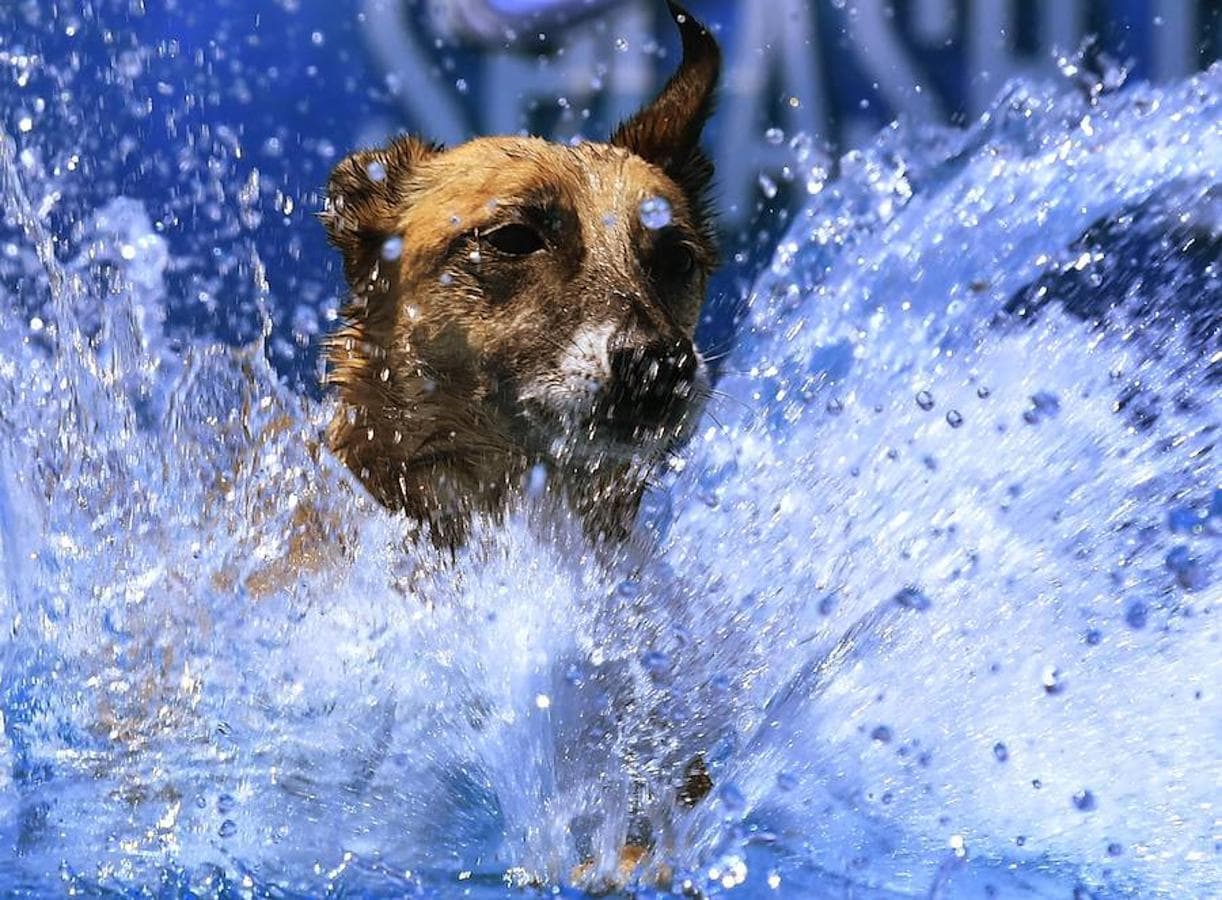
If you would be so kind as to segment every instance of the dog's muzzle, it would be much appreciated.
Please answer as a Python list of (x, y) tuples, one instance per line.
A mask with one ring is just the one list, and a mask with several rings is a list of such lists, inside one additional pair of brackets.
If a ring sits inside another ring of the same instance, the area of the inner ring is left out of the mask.
[(683, 424), (696, 392), (700, 368), (698, 355), (690, 341), (684, 339), (675, 341), (657, 340), (643, 345), (613, 350), (609, 355), (610, 375), (608, 389), (598, 411), (601, 422), (618, 441), (633, 442), (678, 428)]

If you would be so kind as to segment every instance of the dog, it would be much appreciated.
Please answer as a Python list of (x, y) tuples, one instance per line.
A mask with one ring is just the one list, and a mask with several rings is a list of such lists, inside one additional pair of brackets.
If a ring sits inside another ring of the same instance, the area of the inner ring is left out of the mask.
[(415, 137), (397, 137), (385, 147), (354, 152), (334, 167), (321, 217), (330, 241), (340, 251), (351, 300), (341, 310), (342, 325), (326, 344), (327, 382), (338, 394), (338, 410), (326, 434), (330, 447), (380, 503), (409, 517), (439, 547), (453, 552), (467, 540), (473, 515), (499, 520), (539, 483), (579, 516), (585, 535), (596, 544), (615, 545), (629, 540), (649, 476), (688, 439), (710, 390), (705, 365), (692, 340), (717, 254), (708, 195), (714, 169), (699, 144), (720, 72), (720, 49), (709, 31), (675, 2), (668, 3), (684, 43), (682, 64), (657, 98), (621, 125), (606, 143), (557, 144), (525, 137), (479, 138), (449, 150)]
[[(330, 241), (340, 252), (352, 300), (341, 309), (342, 325), (326, 344), (327, 381), (339, 398), (327, 435), (329, 446), (381, 504), (405, 514), (434, 545), (453, 554), (466, 542), (474, 515), (497, 521), (540, 487), (576, 514), (590, 543), (615, 549), (628, 543), (649, 477), (689, 438), (710, 390), (705, 364), (694, 344), (694, 333), (717, 256), (709, 193), (714, 167), (699, 146), (720, 72), (720, 49), (709, 31), (676, 3), (667, 3), (682, 37), (683, 62), (657, 98), (622, 124), (607, 142), (566, 146), (524, 137), (478, 138), (450, 150), (409, 136), (343, 158), (330, 177), (322, 219)], [(713, 786), (698, 755), (682, 775), (675, 800), (693, 807)], [(624, 884), (647, 862), (649, 849), (630, 841), (622, 851), (613, 883)], [(592, 862), (572, 872), (574, 882), (591, 882)]]

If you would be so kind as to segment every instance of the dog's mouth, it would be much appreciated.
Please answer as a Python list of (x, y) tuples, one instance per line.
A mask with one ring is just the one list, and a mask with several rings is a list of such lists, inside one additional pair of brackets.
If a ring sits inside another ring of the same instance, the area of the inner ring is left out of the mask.
[(659, 458), (681, 449), (690, 439), (700, 418), (709, 391), (702, 383), (692, 382), (665, 404), (635, 402), (634, 398), (617, 392), (598, 392), (592, 403), (583, 410), (560, 408), (531, 400), (522, 403), (524, 427), (531, 432), (528, 442), (541, 452), (555, 459), (601, 461), (609, 459), (623, 461)]
[(591, 435), (596, 442), (625, 447), (667, 447), (688, 437), (704, 401), (695, 382), (688, 382), (674, 387), (673, 393), (661, 401), (651, 393), (637, 394), (630, 392), (609, 393), (596, 404), (589, 423)]

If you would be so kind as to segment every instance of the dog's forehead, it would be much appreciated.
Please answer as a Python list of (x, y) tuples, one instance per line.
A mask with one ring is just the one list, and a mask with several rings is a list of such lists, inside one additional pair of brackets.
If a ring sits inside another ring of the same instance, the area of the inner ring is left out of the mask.
[(498, 208), (527, 202), (539, 205), (556, 204), (583, 214), (619, 215), (638, 210), (643, 201), (656, 197), (665, 200), (678, 218), (687, 217), (687, 202), (680, 188), (660, 170), (624, 149), (600, 143), (585, 143), (569, 146), (532, 138), (479, 138), (435, 156), (418, 170), (413, 182), (418, 201), (411, 204), (406, 214), (411, 220), (424, 216), (440, 217), (452, 225), (474, 227), (496, 216)]

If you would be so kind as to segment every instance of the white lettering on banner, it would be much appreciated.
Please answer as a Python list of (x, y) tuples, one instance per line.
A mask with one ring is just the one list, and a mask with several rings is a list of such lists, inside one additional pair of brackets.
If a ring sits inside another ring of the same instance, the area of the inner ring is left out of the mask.
[[(733, 35), (722, 35), (728, 54), (726, 78), (721, 98), (718, 128), (719, 137), (715, 154), (726, 215), (729, 220), (740, 220), (751, 214), (759, 172), (763, 170), (778, 170), (793, 159), (787, 147), (769, 145), (760, 138), (769, 126), (781, 127), (789, 137), (803, 132), (816, 139), (822, 137), (827, 117), (827, 99), (817, 60), (815, 5), (804, 0), (777, 0), (773, 3), (744, 3)], [(769, 121), (765, 118), (777, 100), (781, 100), (781, 121)], [(783, 99), (775, 96), (778, 89), (788, 93)], [(743, 146), (752, 141), (749, 153)]]
[(870, 48), (870, 52), (861, 54), (860, 61), (893, 111), (901, 111), (922, 122), (941, 121), (946, 118), (941, 104), (931, 91), (922, 85), (917, 70), (905, 53), (894, 26), (894, 16), (887, 13), (888, 5), (881, 0), (862, 0), (856, 6), (857, 14), (847, 16), (847, 30), (855, 45)]
[(470, 135), (461, 96), (452, 85), (443, 84), (433, 73), (434, 62), (418, 36), (409, 29), (402, 0), (365, 0), (362, 10), (365, 16), (365, 35), (372, 53), (387, 78), (389, 86), (414, 122), (428, 123), (428, 139), (457, 144)]
[[(583, 132), (580, 111), (599, 98), (609, 106), (609, 121), (616, 121), (631, 114), (655, 85), (653, 66), (642, 65), (642, 48), (653, 38), (653, 19), (646, 11), (644, 2), (639, 2), (616, 10), (613, 34), (600, 33), (589, 26), (574, 29), (565, 35), (563, 58), (544, 61), (520, 53), (500, 52), (489, 56), (485, 64), (486, 88), (480, 110), (484, 117), (480, 128), (488, 133), (515, 133), (526, 127), (531, 102), (556, 105), (562, 97), (573, 114), (572, 124), (563, 124), (550, 137), (564, 139)], [(617, 43), (627, 48), (622, 52), (616, 49)]]
[(1041, 49), (1035, 56), (1019, 54), (1013, 44), (1014, 20), (1017, 9), (1009, 0), (974, 0), (969, 5), (969, 19), (967, 23), (967, 53), (968, 71), (972, 73), (969, 98), (969, 111), (974, 115), (981, 113), (991, 104), (1006, 82), (1015, 77), (1034, 78), (1049, 74), (1051, 57), (1054, 52), (1072, 55), (1083, 41), (1086, 10), (1084, 0), (1052, 0), (1039, 5), (1039, 42)]
[(919, 42), (932, 47), (941, 47), (954, 38), (957, 14), (954, 0), (916, 0), (912, 12), (912, 20), (914, 36)]
[[(945, 121), (949, 110), (962, 106), (974, 117), (992, 103), (1007, 80), (1049, 76), (1054, 52), (1072, 55), (1085, 37), (1091, 0), (1043, 0), (1034, 6), (1037, 51), (1020, 53), (1015, 38), (1019, 13), (1036, 0), (910, 0), (910, 41), (929, 51), (960, 53), (969, 80), (962, 95), (942, 96), (922, 80), (922, 65), (907, 49), (891, 4), (882, 0), (858, 0), (844, 5), (811, 0), (740, 0), (719, 36), (727, 62), (713, 146), (727, 225), (739, 224), (751, 215), (758, 197), (758, 176), (795, 162), (789, 146), (764, 140), (768, 127), (780, 127), (788, 139), (802, 132), (817, 140), (836, 136), (842, 146), (861, 142), (876, 129), (876, 115), (858, 108), (859, 98), (836, 93), (838, 72), (825, 79), (818, 38), (820, 26), (850, 38), (853, 67), (879, 93), (888, 114), (906, 115), (923, 122)], [(554, 105), (566, 107), (549, 137), (563, 140), (586, 132), (582, 111), (595, 105), (599, 120), (619, 122), (645, 101), (677, 61), (649, 53), (660, 17), (657, 0), (632, 0), (551, 37), (564, 52), (541, 58), (524, 35), (519, 51), (496, 50), (483, 56), (479, 96), (468, 95), (439, 71), (430, 38), (415, 27), (409, 0), (363, 0), (364, 31), (371, 51), (411, 122), (418, 123), (428, 137), (454, 144), (475, 134), (517, 133), (530, 125), (532, 109)], [(1128, 52), (1149, 54), (1147, 73), (1157, 81), (1180, 77), (1197, 67), (1195, 52), (1202, 5), (1191, 0), (1148, 0), (1150, 28), (1134, 38), (1148, 42)], [(826, 134), (833, 105), (838, 112), (839, 134)], [(470, 0), (473, 10), (489, 0)]]
[(1186, 0), (1154, 0), (1152, 63), (1150, 73), (1155, 80), (1163, 81), (1182, 77), (1197, 68), (1194, 43), (1194, 11)]

